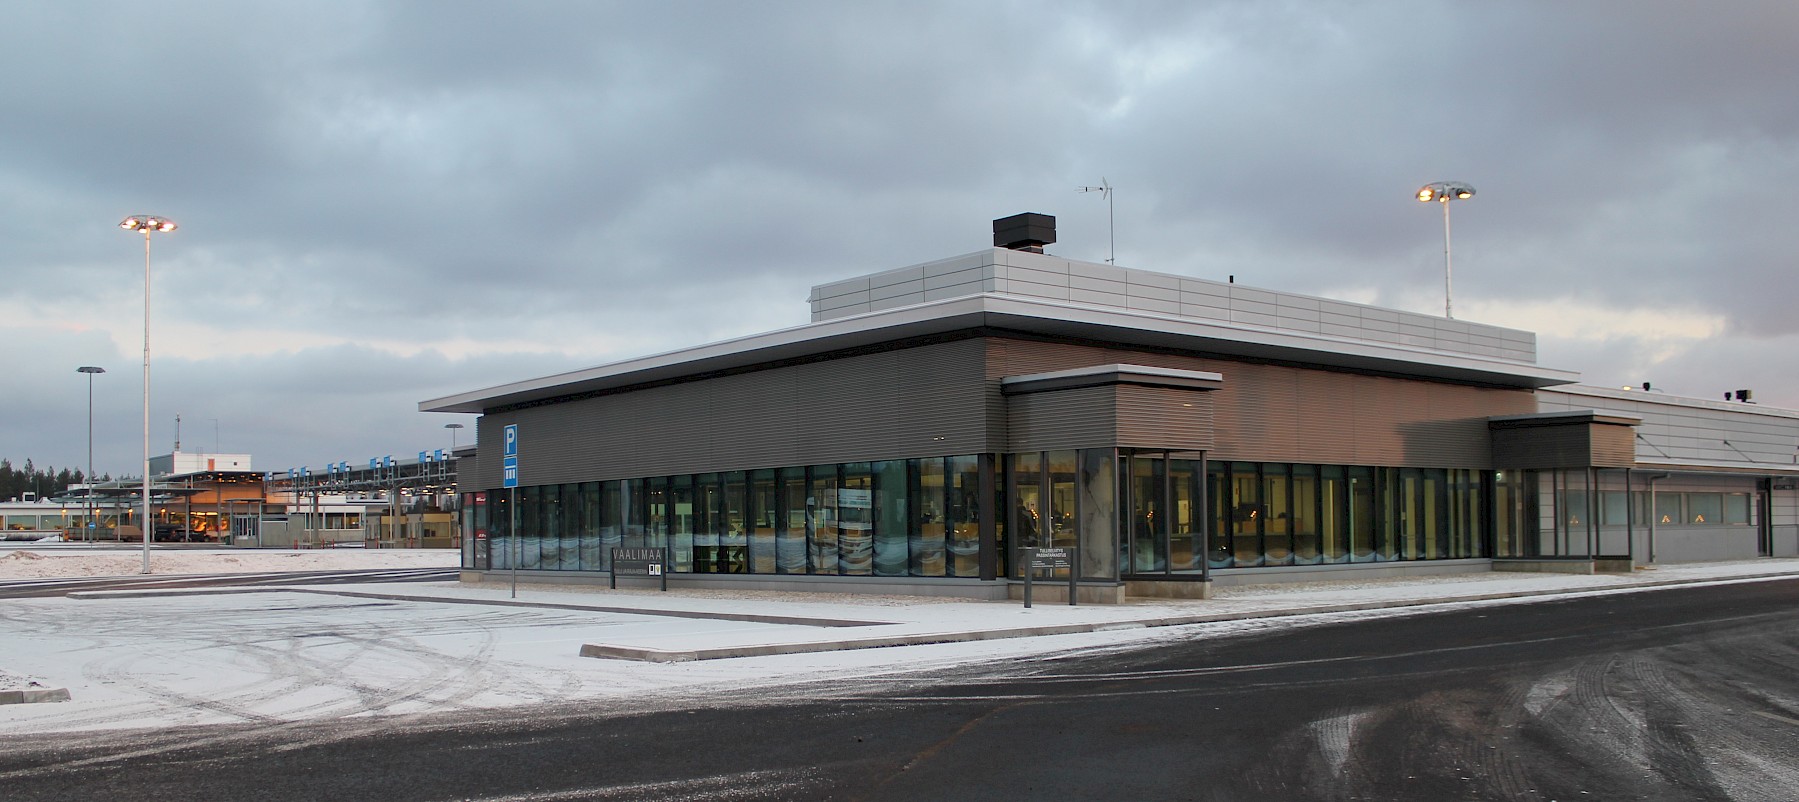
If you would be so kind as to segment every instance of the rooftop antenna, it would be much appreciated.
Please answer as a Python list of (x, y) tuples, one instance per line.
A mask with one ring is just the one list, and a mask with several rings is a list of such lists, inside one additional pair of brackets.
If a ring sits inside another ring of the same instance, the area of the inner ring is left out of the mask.
[(1115, 224), (1113, 212), (1113, 203), (1112, 199), (1113, 189), (1106, 178), (1102, 176), (1102, 182), (1100, 186), (1080, 186), (1077, 191), (1082, 193), (1095, 192), (1100, 192), (1108, 204), (1108, 214), (1110, 257), (1106, 260), (1108, 264), (1115, 264)]
[(181, 418), (180, 414), (175, 414), (175, 430), (174, 447), (173, 452), (180, 453), (180, 432)]

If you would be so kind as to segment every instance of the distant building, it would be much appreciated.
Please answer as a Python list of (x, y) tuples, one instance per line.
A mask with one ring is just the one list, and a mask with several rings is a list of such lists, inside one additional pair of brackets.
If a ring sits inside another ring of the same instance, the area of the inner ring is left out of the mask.
[[(676, 583), (1005, 597), (1020, 576), (1022, 546), (1077, 547), (1082, 596), (1112, 602), (1129, 595), (1204, 596), (1211, 584), (1513, 569), (1628, 570), (1635, 564), (1799, 554), (1798, 411), (1576, 385), (1578, 374), (1537, 365), (1534, 333), (1377, 307), (1032, 253), (1054, 232), (1012, 245), (813, 287), (810, 324), (426, 401), (421, 410), (480, 414), (478, 455), (462, 474), (467, 576), (517, 567), (529, 578), (599, 576), (615, 547), (667, 548)], [(504, 486), (503, 427), (517, 425), (517, 510)]]

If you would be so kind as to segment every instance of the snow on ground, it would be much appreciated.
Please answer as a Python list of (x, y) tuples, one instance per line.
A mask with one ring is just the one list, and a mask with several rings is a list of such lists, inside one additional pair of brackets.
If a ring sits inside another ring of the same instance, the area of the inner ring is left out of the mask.
[[(396, 714), (488, 710), (561, 702), (630, 703), (820, 682), (838, 689), (991, 660), (1133, 648), (1156, 641), (1211, 638), (1527, 600), (1479, 598), (1508, 593), (1634, 592), (1660, 580), (1726, 581), (1767, 574), (1799, 574), (1799, 559), (1665, 567), (1628, 575), (1485, 574), (1220, 588), (1214, 600), (1136, 600), (1124, 605), (1022, 604), (958, 599), (714, 590), (655, 590), (521, 584), (515, 604), (507, 583), (414, 583), (320, 587), (322, 592), (205, 593), (143, 597), (37, 598), (0, 601), (0, 688), (29, 681), (70, 689), (69, 702), (0, 706), (0, 735), (226, 723), (262, 724)], [(827, 641), (902, 634), (982, 631), (1064, 624), (1098, 625), (1107, 629), (1077, 634), (659, 664), (579, 657), (583, 643), (610, 643), (670, 649), (739, 644)], [(220, 552), (170, 553), (171, 572), (217, 573), (227, 557), (250, 571), (325, 559), (332, 568), (371, 567), (369, 560), (408, 559), (453, 566), (455, 555), (406, 552)], [(632, 609), (848, 619), (875, 623), (864, 627), (824, 627), (636, 614)], [(1433, 607), (1320, 612), (1331, 605), (1404, 602), (1443, 601)], [(0, 550), (0, 566), (94, 557), (63, 554), (19, 558)], [(1178, 625), (1154, 626), (1198, 616), (1265, 616)], [(378, 593), (398, 599), (332, 595), (331, 591)], [(136, 552), (106, 556), (141, 561)], [(561, 609), (571, 604), (610, 609)]]
[[(217, 549), (151, 549), (151, 572), (155, 574), (199, 574), (295, 571), (412, 568), (449, 568), (458, 566), (458, 554), (455, 550), (365, 549), (260, 550), (221, 548)], [(78, 545), (34, 546), (14, 545), (0, 550), (0, 580), (42, 578), (122, 576), (141, 574), (142, 548), (99, 547)]]

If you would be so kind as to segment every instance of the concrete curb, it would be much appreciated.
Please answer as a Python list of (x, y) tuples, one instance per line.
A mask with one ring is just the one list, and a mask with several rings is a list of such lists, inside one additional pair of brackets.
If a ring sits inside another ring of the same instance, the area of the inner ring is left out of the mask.
[(733, 621), (824, 628), (840, 628), (894, 625), (898, 622), (856, 620), (741, 613), (648, 609), (551, 602), (443, 597), (424, 594), (389, 593), (366, 591), (334, 590), (316, 587), (252, 587), (78, 591), (66, 594), (67, 598), (88, 599), (207, 595), (229, 595), (255, 593), (306, 593), (381, 600), (535, 608), (696, 619)]
[(1450, 597), (1365, 602), (1163, 617), (1124, 621), (891, 636), (848, 640), (766, 644), (685, 650), (672, 650), (605, 644), (584, 644), (579, 652), (582, 657), (661, 663), (798, 654), (913, 645), (925, 645), (1174, 626), (1279, 617), (1446, 605), (1468, 602), (1637, 590), (1707, 583), (1791, 579), (1799, 575), (1785, 572), (1735, 576), (1651, 581), (1610, 587), (1511, 592)]
[(31, 688), (27, 689), (0, 691), (0, 705), (60, 702), (70, 701), (71, 696), (67, 688)]

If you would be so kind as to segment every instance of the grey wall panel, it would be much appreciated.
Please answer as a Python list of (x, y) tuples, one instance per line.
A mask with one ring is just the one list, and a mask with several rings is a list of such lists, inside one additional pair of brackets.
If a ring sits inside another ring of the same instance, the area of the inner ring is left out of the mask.
[(1022, 452), (1077, 448), (1101, 448), (1116, 445), (1117, 433), (1114, 425), (1116, 394), (1114, 386), (1098, 386), (1012, 396), (1008, 398), (1008, 433), (1007, 452)]
[(1493, 459), (1495, 467), (1507, 469), (1543, 469), (1589, 467), (1592, 453), (1590, 426), (1583, 423), (1513, 429), (1492, 430)]
[[(481, 443), (500, 443), (499, 427), (514, 422), (521, 424), (521, 483), (528, 485), (846, 461), (991, 452), (1004, 435), (989, 433), (983, 378), (984, 348), (979, 340), (970, 339), (731, 375), (489, 414), (480, 420)], [(477, 470), (480, 488), (500, 485), (497, 456)]]
[(1630, 414), (1643, 418), (1635, 433), (1642, 436), (1636, 451), (1644, 460), (1673, 459), (1729, 463), (1764, 463), (1790, 466), (1794, 464), (1795, 446), (1799, 444), (1799, 416), (1795, 412), (1753, 405), (1677, 397), (1658, 393), (1612, 391), (1599, 388), (1581, 388), (1577, 390), (1544, 389), (1538, 391), (1542, 412), (1590, 409)]
[(1218, 372), (1224, 376), (1224, 387), (1211, 393), (1214, 413), (1214, 459), (1490, 469), (1491, 443), (1485, 420), (1488, 416), (1536, 413), (1536, 399), (1529, 391), (1468, 386), (1253, 363), (1201, 356), (995, 337), (990, 346), (989, 377), (996, 378), (1111, 363), (1121, 363)]

